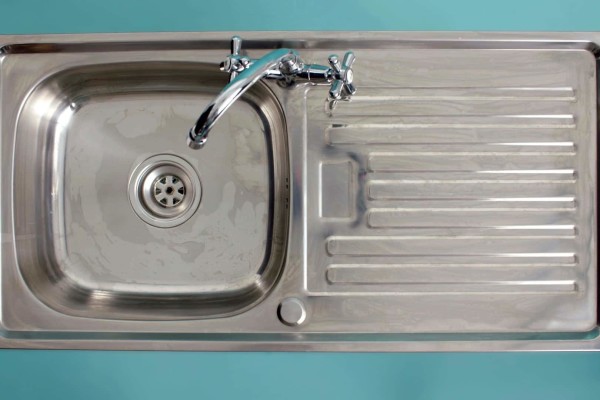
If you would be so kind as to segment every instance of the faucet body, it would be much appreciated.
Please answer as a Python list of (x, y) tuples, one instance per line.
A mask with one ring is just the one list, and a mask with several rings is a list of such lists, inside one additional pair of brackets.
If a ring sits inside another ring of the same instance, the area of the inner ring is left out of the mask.
[(241, 41), (240, 37), (233, 37), (232, 42), (232, 53), (221, 65), (221, 70), (230, 73), (230, 81), (221, 92), (205, 109), (201, 114), (196, 123), (189, 131), (188, 146), (194, 149), (200, 149), (205, 145), (210, 131), (215, 124), (228, 108), (252, 86), (262, 79), (274, 79), (279, 81), (285, 86), (290, 86), (301, 83), (322, 84), (332, 84), (329, 94), (330, 107), (333, 107), (338, 100), (347, 100), (356, 90), (352, 83), (352, 71), (351, 67), (355, 57), (352, 52), (347, 52), (342, 66), (335, 55), (329, 57), (330, 67), (314, 64), (305, 64), (295, 50), (283, 48), (274, 50), (259, 59), (253, 59), (240, 55)]

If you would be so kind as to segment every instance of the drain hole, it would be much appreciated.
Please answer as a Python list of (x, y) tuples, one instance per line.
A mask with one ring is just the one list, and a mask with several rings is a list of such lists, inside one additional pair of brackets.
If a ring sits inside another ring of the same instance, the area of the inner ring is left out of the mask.
[(169, 174), (160, 176), (155, 180), (153, 192), (155, 201), (163, 207), (168, 208), (174, 207), (183, 202), (186, 193), (186, 189), (182, 180), (177, 176)]
[(160, 154), (147, 159), (137, 166), (130, 177), (128, 190), (129, 198), (134, 211), (144, 222), (156, 227), (165, 228), (178, 226), (188, 220), (196, 211), (199, 205), (202, 193), (201, 183), (194, 168), (183, 158), (167, 154)]

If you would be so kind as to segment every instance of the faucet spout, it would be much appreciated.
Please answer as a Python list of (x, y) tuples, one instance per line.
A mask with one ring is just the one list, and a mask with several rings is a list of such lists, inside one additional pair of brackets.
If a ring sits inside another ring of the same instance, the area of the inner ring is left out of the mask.
[(204, 110), (193, 127), (189, 130), (188, 147), (195, 149), (200, 149), (205, 145), (209, 132), (222, 115), (227, 111), (236, 100), (240, 97), (251, 87), (260, 80), (267, 77), (278, 79), (284, 79), (284, 76), (278, 68), (282, 61), (290, 56), (297, 57), (296, 51), (289, 49), (277, 49), (257, 60), (251, 60), (245, 59), (248, 66), (243, 68), (242, 72), (236, 74), (230, 82), (224, 88), (221, 92)]
[(205, 145), (209, 132), (229, 107), (251, 87), (263, 78), (284, 81), (285, 86), (292, 86), (300, 81), (313, 84), (331, 84), (328, 99), (329, 104), (328, 108), (332, 110), (336, 103), (341, 100), (349, 100), (356, 90), (352, 82), (353, 78), (352, 65), (355, 58), (354, 53), (350, 51), (346, 53), (344, 59), (341, 63), (336, 55), (330, 55), (329, 60), (329, 67), (316, 64), (305, 64), (295, 50), (284, 48), (274, 50), (259, 59), (251, 59), (241, 54), (241, 38), (236, 36), (232, 38), (231, 47), (232, 52), (221, 65), (221, 70), (230, 73), (230, 81), (219, 94), (204, 110), (195, 124), (190, 130), (187, 139), (188, 146), (193, 149), (200, 149)]

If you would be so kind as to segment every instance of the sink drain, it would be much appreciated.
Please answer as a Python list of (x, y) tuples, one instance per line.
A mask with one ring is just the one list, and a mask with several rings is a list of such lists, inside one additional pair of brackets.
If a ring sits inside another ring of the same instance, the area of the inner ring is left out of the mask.
[(194, 214), (200, 202), (201, 196), (201, 186), (199, 178), (195, 170), (188, 162), (181, 158), (173, 155), (161, 154), (146, 159), (133, 170), (129, 182), (129, 198), (134, 211), (143, 221), (153, 226), (164, 228), (177, 226), (185, 222)]
[(157, 178), (154, 183), (154, 188), (153, 192), (154, 198), (159, 204), (167, 208), (176, 207), (185, 197), (185, 187), (181, 179), (174, 175), (164, 175)]

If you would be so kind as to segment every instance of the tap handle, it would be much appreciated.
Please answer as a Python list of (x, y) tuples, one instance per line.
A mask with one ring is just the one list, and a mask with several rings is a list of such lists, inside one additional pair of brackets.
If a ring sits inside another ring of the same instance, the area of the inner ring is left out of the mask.
[(234, 55), (240, 55), (242, 43), (242, 39), (238, 36), (233, 36), (231, 40), (231, 54)]
[(351, 69), (354, 62), (356, 58), (353, 52), (352, 51), (348, 51), (347, 53), (346, 51), (342, 64), (343, 68), (347, 70), (347, 69)]
[(233, 36), (230, 43), (231, 54), (219, 65), (221, 70), (230, 74), (230, 81), (233, 81), (235, 79), (239, 72), (241, 72), (247, 67), (250, 62), (248, 58), (241, 55), (242, 43), (242, 39), (238, 36)]
[(352, 51), (347, 51), (342, 62), (341, 63), (337, 55), (333, 55), (329, 56), (328, 60), (332, 70), (333, 76), (333, 81), (329, 93), (329, 98), (334, 101), (341, 100), (349, 100), (352, 95), (357, 91), (353, 83), (353, 71), (352, 67), (356, 57)]
[(328, 57), (328, 61), (333, 71), (337, 74), (341, 73), (341, 69), (342, 67), (337, 55), (333, 54)]

